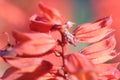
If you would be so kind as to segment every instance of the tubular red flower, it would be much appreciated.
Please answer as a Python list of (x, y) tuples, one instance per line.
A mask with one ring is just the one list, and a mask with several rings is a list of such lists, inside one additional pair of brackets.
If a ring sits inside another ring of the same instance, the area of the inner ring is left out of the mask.
[(34, 31), (41, 32), (49, 32), (49, 31), (53, 26), (55, 24), (50, 23), (49, 21), (45, 21), (40, 18), (39, 16), (35, 15), (33, 15), (30, 20), (31, 24), (30, 22), (30, 29)]
[(88, 55), (94, 53), (95, 53), (108, 49), (113, 50), (114, 49), (116, 45), (116, 41), (114, 36), (112, 36), (108, 38), (103, 40), (96, 43), (94, 43), (80, 51), (82, 53)]
[[(73, 34), (70, 33), (68, 29), (73, 26), (73, 22), (69, 21), (63, 24), (63, 20), (59, 12), (52, 8), (43, 4), (44, 3), (39, 3), (40, 12), (40, 16), (36, 15), (33, 15), (30, 20), (30, 27), (32, 31), (28, 33), (23, 32), (15, 31), (12, 32), (14, 39), (15, 37), (16, 44), (12, 44), (8, 42), (7, 46), (2, 50), (0, 50), (0, 55), (4, 61), (10, 65), (12, 66), (8, 69), (6, 71), (1, 78), (1, 79), (6, 80), (102, 80), (109, 80), (113, 79), (118, 80), (120, 79), (120, 71), (117, 70), (118, 63), (114, 64), (111, 64), (107, 61), (117, 56), (119, 54), (115, 51), (116, 41), (114, 37), (115, 36), (110, 35), (110, 34), (113, 30), (110, 26), (112, 22), (112, 21), (111, 17), (106, 17), (102, 19), (96, 21), (92, 23), (89, 23), (78, 26), (78, 28), (73, 31)], [(83, 49), (80, 52), (76, 53), (72, 52), (74, 53), (68, 54), (66, 48), (67, 50), (68, 43), (75, 46), (77, 40), (78, 42), (93, 43), (91, 45)], [(17, 55), (7, 55), (5, 54), (10, 54), (8, 53), (14, 53)], [(106, 37), (109, 33), (109, 38)]]
[(71, 76), (71, 79), (74, 80), (98, 80), (98, 79), (95, 72), (91, 71), (87, 71), (77, 74)]
[(71, 53), (73, 54), (66, 55), (65, 58), (65, 70), (70, 73), (72, 74), (77, 73), (84, 71), (91, 70), (93, 69), (93, 66), (89, 60), (83, 55), (79, 53)]
[(39, 4), (39, 8), (40, 8), (42, 14), (45, 15), (46, 18), (50, 21), (51, 20), (56, 24), (61, 24), (62, 22), (62, 18), (60, 13), (55, 9), (45, 5), (46, 4), (44, 4), (40, 2)]
[(93, 80), (97, 80), (97, 76), (95, 71), (94, 68), (93, 64), (83, 55), (79, 53), (71, 53), (73, 54), (66, 55), (65, 58), (65, 70), (69, 73), (67, 74), (71, 74), (71, 79), (74, 80), (89, 80), (87, 79)]
[(16, 45), (15, 45), (14, 49), (17, 53), (19, 56), (27, 56), (25, 55), (29, 56), (40, 55), (44, 54), (51, 49), (56, 45), (56, 41), (55, 41), (53, 37), (52, 39), (52, 36), (48, 34), (40, 33), (22, 33), (14, 31), (13, 35), (16, 40), (18, 44)]
[(103, 79), (108, 80), (119, 80), (120, 78), (119, 74), (120, 75), (119, 69), (118, 71), (117, 67), (119, 63), (115, 63), (111, 64), (112, 63), (108, 64), (99, 64), (95, 65), (98, 75), (98, 79), (103, 80)]
[(31, 21), (30, 25), (30, 29), (34, 31), (43, 32), (49, 32), (50, 29), (55, 25), (62, 25), (63, 24), (63, 20), (60, 14), (56, 9), (52, 8), (51, 8), (47, 6), (42, 3), (39, 3), (39, 7), (41, 11), (41, 15), (40, 16), (34, 15), (31, 17), (30, 21)]
[(116, 41), (114, 37), (113, 36), (111, 37), (106, 39), (99, 42), (93, 44), (87, 47), (80, 51), (80, 53), (85, 54), (87, 57), (89, 59), (95, 64), (106, 62), (106, 61), (111, 59), (118, 55), (114, 50), (114, 49), (116, 45)]
[(88, 23), (78, 26), (78, 28), (74, 30), (74, 32), (73, 33), (76, 38), (76, 39), (78, 42), (91, 43), (96, 42), (102, 39), (112, 32), (114, 31), (110, 28), (110, 24), (111, 26), (112, 21), (111, 17), (107, 17), (102, 19), (101, 19), (92, 23)]
[[(37, 66), (38, 68), (39, 64), (40, 66), (43, 60), (44, 59), (39, 57), (31, 58), (27, 58), (21, 57), (23, 58), (19, 57), (7, 57), (9, 56), (5, 57), (7, 56), (3, 57), (4, 61), (14, 67), (18, 69), (22, 69), (20, 70), (24, 69), (25, 71), (25, 67), (27, 71), (30, 67), (31, 70), (29, 71), (33, 71), (32, 68), (32, 66), (34, 70), (34, 66), (36, 68)], [(27, 68), (28, 68), (28, 69), (27, 70)]]
[(41, 65), (40, 65), (32, 72), (27, 72), (27, 69), (20, 70), (16, 68), (12, 67), (9, 68), (4, 74), (1, 79), (4, 80), (29, 80), (33, 79), (34, 80), (38, 80), (38, 78), (43, 76), (45, 74), (49, 72), (52, 67), (52, 64), (47, 61), (42, 61)]

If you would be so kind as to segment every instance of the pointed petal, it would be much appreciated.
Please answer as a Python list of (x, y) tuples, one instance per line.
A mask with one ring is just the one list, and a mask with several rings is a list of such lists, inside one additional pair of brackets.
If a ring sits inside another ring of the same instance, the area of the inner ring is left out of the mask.
[[(43, 60), (43, 59), (38, 57), (37, 59), (37, 57), (33, 58), (27, 58), (21, 57), (23, 58), (19, 57), (3, 57), (4, 61), (14, 67), (20, 69), (22, 69), (27, 68), (25, 69), (30, 68), (31, 68), (31, 69), (35, 66), (35, 68), (39, 66), (40, 64), (41, 66), (41, 64)], [(31, 70), (31, 72), (32, 71), (34, 70)]]
[[(17, 41), (19, 41), (17, 45), (16, 46), (15, 48), (14, 46), (15, 51), (17, 52), (19, 56), (23, 56), (27, 55), (31, 56), (34, 55), (32, 56), (37, 55), (41, 55), (45, 53), (51, 49), (56, 45), (56, 41), (53, 39), (51, 35), (43, 33), (21, 33), (15, 32), (13, 35)], [(23, 41), (26, 40), (29, 39), (31, 39), (25, 42)], [(21, 39), (22, 38), (24, 39)]]
[(31, 22), (30, 25), (30, 29), (34, 31), (43, 32), (49, 32), (50, 29), (55, 25), (59, 25), (63, 24), (63, 19), (60, 14), (57, 10), (48, 6), (47, 6), (44, 4), (40, 2), (39, 4), (40, 12), (41, 12), (40, 16), (34, 15), (31, 17), (30, 22)]
[(92, 55), (86, 55), (88, 59), (90, 59), (92, 63), (97, 64), (103, 63), (111, 59), (112, 59), (118, 55), (119, 54), (114, 51), (105, 50), (100, 52), (99, 52), (91, 54)]
[(118, 54), (114, 51), (115, 45), (116, 47), (116, 42), (114, 37), (113, 36), (109, 38), (101, 41), (93, 44), (89, 46), (82, 50), (81, 49), (81, 53), (86, 55), (88, 59), (89, 59), (95, 64), (103, 63), (117, 56)]
[(88, 71), (93, 69), (93, 66), (89, 60), (83, 55), (78, 53), (75, 53), (67, 55), (65, 57), (65, 70), (71, 74), (80, 73), (78, 72), (84, 71)]
[(103, 27), (107, 27), (105, 26), (110, 27), (111, 23), (112, 23), (112, 19), (110, 15), (109, 17), (106, 17), (98, 20), (92, 23), (88, 23), (84, 24), (78, 26), (78, 28), (74, 30), (74, 33), (82, 34), (93, 31), (97, 30)]
[(55, 9), (48, 6), (47, 6), (41, 2), (39, 4), (40, 11), (41, 10), (43, 14), (43, 16), (44, 14), (49, 21), (53, 19), (53, 23), (57, 24), (61, 24), (62, 22), (62, 18), (59, 12)]
[(7, 69), (1, 78), (3, 80), (15, 80), (22, 75), (22, 72), (21, 74), (19, 70), (18, 72), (18, 69), (13, 67), (9, 67), (11, 68)]
[(95, 65), (96, 69), (98, 73), (98, 76), (105, 77), (108, 79), (106, 80), (112, 79), (119, 80), (120, 76), (119, 77), (120, 73), (118, 69), (117, 70), (118, 63), (113, 63), (115, 64), (99, 64)]
[[(19, 56), (29, 56), (42, 55), (47, 53), (45, 52), (47, 52), (54, 47), (55, 47), (55, 43), (54, 42), (49, 40), (50, 39), (43, 39), (46, 41), (42, 42), (41, 43), (42, 39), (41, 41), (39, 40), (32, 40), (27, 42), (22, 45), (15, 48), (14, 48), (16, 52), (17, 52)], [(48, 41), (50, 42), (47, 42)]]
[(93, 32), (90, 32), (88, 33), (75, 36), (77, 41), (80, 42), (87, 43), (91, 43), (96, 42), (102, 39), (112, 32), (114, 31), (111, 29), (103, 28), (98, 30), (97, 30)]
[(84, 71), (78, 74), (73, 75), (77, 78), (75, 79), (71, 79), (74, 80), (98, 80), (96, 73), (97, 72), (91, 71)]
[(112, 32), (114, 31), (110, 28), (111, 22), (112, 22), (111, 17), (107, 17), (105, 18), (104, 18), (93, 23), (90, 23), (84, 24), (78, 27), (74, 32), (74, 34), (78, 42), (80, 42), (91, 43), (96, 42), (102, 39)]
[(17, 41), (21, 43), (26, 41), (30, 40), (30, 38), (22, 33), (18, 31), (14, 30), (12, 33), (13, 36), (16, 40)]
[(37, 78), (37, 80), (65, 80), (65, 77), (64, 76), (60, 76), (62, 75), (58, 73), (56, 74), (47, 73)]
[(72, 75), (70, 75), (71, 77), (70, 76), (71, 80), (89, 80), (87, 79), (92, 80), (97, 80), (97, 76), (95, 70), (94, 71), (94, 66), (92, 64), (86, 57), (86, 56), (83, 55), (78, 53), (75, 53), (67, 55), (65, 57), (65, 70), (70, 74)]
[(18, 41), (22, 42), (36, 39), (40, 39), (42, 37), (50, 38), (51, 40), (52, 36), (50, 34), (44, 33), (29, 33), (25, 32), (27, 33), (21, 32), (15, 30), (12, 32), (14, 39), (15, 37), (16, 41)]
[(113, 50), (114, 49), (116, 45), (116, 41), (114, 37), (115, 36), (112, 36), (108, 38), (99, 42), (94, 43), (80, 51), (83, 55), (84, 54), (88, 55), (102, 51), (107, 50)]
[(26, 69), (22, 70), (17, 69), (13, 67), (11, 67), (8, 69), (7, 70), (2, 77), (3, 80), (32, 80), (30, 79), (35, 80), (37, 80), (38, 77), (42, 76), (47, 73), (49, 72), (52, 67), (52, 64), (46, 61), (42, 61), (41, 65), (38, 66), (34, 71), (35, 72), (27, 72), (27, 70)]

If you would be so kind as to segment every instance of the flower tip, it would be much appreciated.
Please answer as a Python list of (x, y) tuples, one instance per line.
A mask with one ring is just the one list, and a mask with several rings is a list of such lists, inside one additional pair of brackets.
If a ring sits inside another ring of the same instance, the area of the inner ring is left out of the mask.
[(43, 2), (39, 2), (38, 5), (41, 6), (45, 4)]
[(112, 21), (112, 16), (110, 15), (111, 16), (107, 16), (106, 19), (111, 19)]
[(111, 36), (109, 39), (115, 39), (115, 35), (114, 34), (112, 35)]
[(46, 7), (46, 6), (43, 2), (39, 2), (38, 5), (39, 8), (42, 9)]
[(100, 25), (109, 26), (112, 24), (112, 16), (109, 16), (105, 17), (101, 19), (95, 21), (94, 23), (100, 22)]
[(70, 28), (74, 25), (75, 25), (75, 23), (70, 21), (68, 21), (65, 23), (67, 28), (69, 29)]
[(19, 33), (19, 31), (15, 29), (12, 30), (13, 35), (15, 33)]
[(14, 36), (15, 33), (19, 33), (18, 32), (15, 28), (13, 31), (12, 29), (12, 33)]
[(31, 16), (29, 20), (32, 21), (33, 21), (38, 17), (37, 14), (35, 14)]
[(106, 25), (111, 25), (112, 23), (112, 16), (107, 16), (105, 20), (106, 21)]

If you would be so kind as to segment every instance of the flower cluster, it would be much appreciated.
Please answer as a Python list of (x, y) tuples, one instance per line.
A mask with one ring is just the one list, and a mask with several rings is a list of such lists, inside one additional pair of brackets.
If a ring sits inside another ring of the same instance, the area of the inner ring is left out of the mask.
[[(74, 24), (73, 22), (69, 21), (65, 22), (60, 13), (55, 9), (45, 5), (46, 4), (40, 3), (39, 2), (40, 14), (40, 15), (34, 14), (30, 19), (30, 24), (29, 26), (31, 31), (29, 32), (22, 32), (14, 30), (12, 34), (15, 39), (15, 43), (14, 45), (8, 44), (6, 49), (5, 50), (1, 50), (0, 55), (4, 61), (10, 65), (10, 68), (7, 69), (1, 78), (1, 80), (119, 80), (120, 78), (120, 71), (116, 67), (120, 64), (118, 63), (107, 63), (107, 61), (112, 59), (118, 55), (118, 54), (120, 54), (115, 51), (116, 41), (113, 34), (111, 33), (114, 31), (111, 27), (112, 22), (112, 18), (110, 17), (106, 17), (90, 23), (86, 23), (78, 26), (72, 33), (69, 32), (69, 28), (71, 28)], [(68, 44), (72, 45), (76, 47), (77, 42), (87, 43), (91, 44), (89, 46), (77, 52), (69, 53), (67, 51)]]

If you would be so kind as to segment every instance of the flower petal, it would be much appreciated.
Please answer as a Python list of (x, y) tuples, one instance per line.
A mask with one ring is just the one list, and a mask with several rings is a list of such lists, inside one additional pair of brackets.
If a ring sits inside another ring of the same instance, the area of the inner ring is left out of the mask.
[(30, 25), (29, 26), (31, 30), (39, 32), (47, 32), (52, 28), (54, 24), (49, 21), (46, 21), (42, 20), (42, 18), (36, 15), (33, 15), (30, 20)]
[(7, 69), (1, 78), (3, 80), (15, 80), (19, 77), (22, 76), (22, 72), (21, 74), (20, 72), (17, 68), (11, 67)]
[(41, 76), (36, 79), (39, 80), (65, 80), (64, 76), (58, 75), (60, 74), (54, 74), (48, 73), (46, 74)]
[(65, 56), (65, 69), (70, 75), (71, 80), (89, 80), (87, 79), (92, 80), (97, 80), (96, 70), (95, 72), (93, 64), (86, 58), (87, 57), (83, 55), (78, 53), (72, 53), (74, 54), (69, 54)]
[(120, 76), (119, 77), (120, 73), (118, 69), (117, 70), (118, 63), (113, 63), (115, 64), (98, 64), (94, 66), (96, 67), (98, 74), (98, 76), (102, 77), (106, 77), (107, 79), (105, 80), (110, 80), (108, 79), (112, 80), (111, 79), (119, 80)]
[[(41, 2), (39, 3), (39, 7), (41, 11), (43, 14), (43, 16), (44, 14), (46, 18), (50, 21), (53, 21), (51, 22), (57, 24), (61, 24), (62, 22), (62, 18), (59, 12), (55, 9), (48, 6), (47, 6)], [(52, 19), (53, 19), (54, 20), (52, 20)]]
[(101, 41), (93, 44), (84, 49), (80, 51), (81, 53), (86, 55), (88, 59), (90, 59), (94, 64), (103, 63), (117, 56), (118, 54), (114, 51), (115, 45), (116, 47), (116, 42), (114, 37), (113, 36), (109, 38)]
[(16, 57), (3, 57), (4, 61), (11, 65), (12, 66), (19, 69), (26, 68), (30, 67), (37, 66), (37, 67), (42, 63), (43, 59), (38, 57), (32, 58)]
[(96, 73), (93, 71), (84, 71), (82, 72), (71, 76), (71, 80), (98, 80)]
[(88, 55), (102, 51), (106, 50), (110, 50), (110, 51), (114, 49), (116, 45), (116, 41), (114, 37), (115, 36), (112, 36), (108, 38), (99, 42), (94, 43), (80, 51), (80, 53)]
[[(37, 80), (38, 77), (42, 76), (47, 73), (49, 72), (52, 67), (52, 64), (46, 61), (42, 61), (41, 65), (37, 67), (34, 71), (35, 72), (26, 72), (22, 70), (17, 69), (13, 67), (9, 68), (4, 74), (2, 77), (2, 80), (32, 80), (30, 79), (35, 80)], [(24, 70), (26, 70), (25, 68)]]
[(86, 71), (93, 70), (93, 66), (89, 60), (83, 55), (78, 53), (75, 53), (67, 55), (65, 57), (65, 70), (71, 74), (73, 74), (78, 73), (82, 71)]
[(74, 32), (75, 38), (76, 36), (77, 41), (82, 42), (91, 43), (96, 42), (102, 39), (112, 32), (113, 31), (110, 27), (112, 21), (111, 17), (107, 17), (102, 19), (101, 19), (93, 23), (90, 23), (84, 24), (78, 27)]
[[(56, 41), (55, 41), (53, 37), (52, 39), (52, 36), (48, 34), (42, 33), (21, 33), (15, 32), (13, 35), (18, 42), (18, 43), (14, 48), (16, 52), (17, 52), (19, 56), (23, 56), (27, 55), (31, 56), (38, 55), (43, 55), (41, 54), (45, 53), (51, 49), (56, 45)], [(22, 38), (24, 39), (21, 39)], [(28, 41), (25, 41), (26, 40)]]
[(47, 6), (44, 4), (40, 2), (39, 5), (39, 7), (41, 11), (39, 12), (41, 12), (40, 16), (34, 15), (31, 17), (30, 22), (31, 22), (30, 25), (30, 29), (34, 31), (43, 32), (49, 32), (50, 29), (55, 25), (59, 25), (63, 24), (63, 19), (60, 14), (57, 10), (48, 6)]
[(110, 27), (111, 23), (112, 23), (112, 19), (110, 15), (109, 17), (106, 17), (98, 20), (92, 23), (88, 23), (80, 25), (77, 29), (76, 29), (73, 31), (79, 34), (82, 34), (93, 31), (97, 30), (103, 27), (107, 27), (105, 26)]
[(15, 38), (17, 42), (22, 43), (30, 40), (30, 38), (23, 33), (22, 33), (18, 31), (14, 30), (12, 33), (13, 37)]
[(90, 58), (91, 62), (93, 62), (94, 64), (98, 64), (103, 63), (107, 61), (112, 59), (118, 55), (119, 54), (114, 51), (111, 51), (111, 52), (108, 50), (104, 50), (106, 51), (97, 52), (99, 53), (94, 53), (90, 55), (86, 55), (89, 60)]

